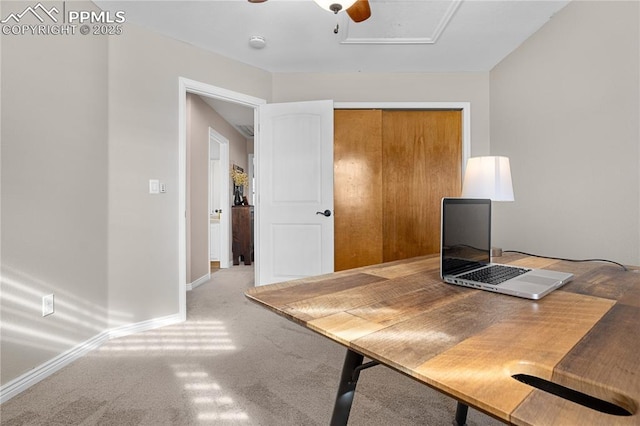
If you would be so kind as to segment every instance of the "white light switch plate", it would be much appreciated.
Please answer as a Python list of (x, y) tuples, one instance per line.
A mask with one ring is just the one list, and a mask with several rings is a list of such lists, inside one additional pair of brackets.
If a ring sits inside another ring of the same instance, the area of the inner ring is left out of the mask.
[(159, 180), (155, 179), (150, 179), (149, 182), (149, 193), (152, 194), (159, 194), (160, 190), (160, 184)]

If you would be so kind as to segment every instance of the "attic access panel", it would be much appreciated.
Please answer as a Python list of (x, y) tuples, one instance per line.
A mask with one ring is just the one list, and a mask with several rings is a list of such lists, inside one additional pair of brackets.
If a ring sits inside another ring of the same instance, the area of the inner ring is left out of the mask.
[(341, 44), (435, 44), (462, 2), (462, 0), (439, 0), (427, 1), (405, 0), (388, 0), (380, 1), (370, 0), (372, 15), (368, 20), (360, 23), (354, 23), (347, 19), (342, 22), (340, 27), (342, 36)]

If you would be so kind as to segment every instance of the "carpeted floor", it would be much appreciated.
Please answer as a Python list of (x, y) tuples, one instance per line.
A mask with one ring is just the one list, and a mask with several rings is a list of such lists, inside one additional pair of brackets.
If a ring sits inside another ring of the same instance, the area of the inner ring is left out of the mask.
[[(288, 321), (246, 300), (242, 292), (253, 285), (253, 268), (248, 265), (218, 270), (210, 281), (187, 293), (188, 320), (184, 323), (113, 340), (0, 406), (0, 423), (4, 426), (33, 425), (253, 425), (328, 425), (345, 351), (341, 346)], [(385, 425), (451, 425), (456, 405), (454, 401), (394, 371), (378, 366), (361, 373), (349, 424), (366, 426)], [(470, 409), (467, 425), (499, 425), (499, 421)]]

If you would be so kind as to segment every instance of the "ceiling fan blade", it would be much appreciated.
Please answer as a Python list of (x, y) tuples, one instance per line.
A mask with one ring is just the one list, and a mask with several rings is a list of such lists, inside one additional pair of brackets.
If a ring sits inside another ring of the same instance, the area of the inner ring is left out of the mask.
[(350, 7), (346, 11), (350, 18), (355, 22), (361, 22), (367, 19), (371, 16), (371, 12), (369, 2), (368, 0), (358, 0)]

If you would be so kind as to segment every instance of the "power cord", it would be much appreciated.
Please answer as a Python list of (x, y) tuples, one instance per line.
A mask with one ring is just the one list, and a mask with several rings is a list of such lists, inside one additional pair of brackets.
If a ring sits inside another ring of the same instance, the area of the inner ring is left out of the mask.
[(572, 262), (602, 262), (614, 264), (621, 267), (624, 271), (628, 271), (628, 268), (622, 264), (611, 260), (603, 259), (571, 259), (540, 255), (528, 253), (520, 251), (514, 250), (503, 250), (503, 253), (515, 253), (534, 257), (565, 261)]

